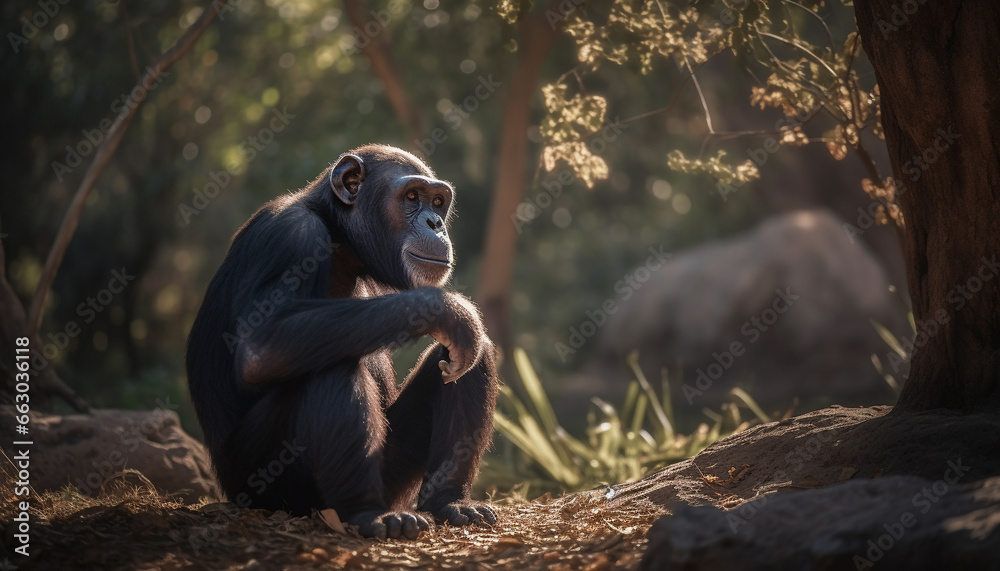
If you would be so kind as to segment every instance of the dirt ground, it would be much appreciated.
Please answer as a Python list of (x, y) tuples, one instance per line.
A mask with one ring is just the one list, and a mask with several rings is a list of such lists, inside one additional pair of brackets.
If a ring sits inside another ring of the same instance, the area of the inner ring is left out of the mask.
[[(492, 503), (502, 519), (492, 528), (452, 528), (439, 526), (414, 541), (375, 541), (333, 531), (317, 516), (293, 518), (282, 512), (236, 509), (230, 504), (185, 504), (160, 495), (140, 477), (112, 482), (97, 499), (66, 491), (35, 496), (32, 514), (32, 558), (28, 561), (12, 560), (20, 569), (270, 569), (326, 567), (360, 569), (505, 569), (596, 570), (637, 568), (647, 548), (647, 532), (655, 520), (683, 504), (732, 510), (769, 494), (808, 494), (848, 480), (870, 481), (885, 476), (916, 476), (932, 482), (956, 461), (966, 466), (962, 482), (971, 483), (1000, 474), (1000, 422), (994, 414), (964, 415), (947, 411), (889, 415), (890, 407), (854, 408), (833, 407), (746, 430), (717, 442), (693, 458), (677, 463), (636, 483), (533, 501), (506, 499)], [(928, 520), (927, 537), (962, 554), (975, 545)], [(0, 522), (4, 522), (3, 543), (11, 546), (14, 506), (9, 485), (0, 489)], [(652, 550), (675, 561), (690, 550), (669, 545)], [(792, 548), (801, 543), (800, 528), (792, 528), (779, 545)], [(862, 539), (881, 528), (874, 523), (850, 531)], [(679, 565), (684, 568), (716, 568), (701, 560)], [(722, 547), (733, 543), (729, 534), (715, 536)], [(975, 517), (981, 507), (973, 501), (964, 509)], [(1000, 522), (997, 518), (982, 532), (989, 536)], [(885, 522), (885, 514), (875, 513), (873, 522)], [(965, 511), (942, 516), (964, 516)]]
[[(517, 569), (584, 570), (635, 569), (646, 545), (645, 533), (662, 511), (647, 501), (609, 511), (605, 491), (600, 490), (532, 501), (507, 499), (493, 504), (502, 518), (493, 528), (454, 528), (438, 526), (415, 541), (396, 540), (376, 541), (334, 532), (317, 516), (293, 518), (281, 511), (238, 510), (230, 504), (185, 505), (173, 502), (142, 485), (120, 484), (97, 500), (72, 493), (47, 493), (36, 499), (30, 560), (12, 559), (19, 569), (302, 569), (326, 567), (357, 569)], [(7, 502), (0, 509), (2, 520), (9, 523), (13, 507)]]

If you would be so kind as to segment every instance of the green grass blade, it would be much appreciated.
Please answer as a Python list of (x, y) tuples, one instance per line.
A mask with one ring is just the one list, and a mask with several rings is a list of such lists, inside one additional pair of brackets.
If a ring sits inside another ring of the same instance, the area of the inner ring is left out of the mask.
[(676, 426), (675, 413), (672, 401), (671, 385), (670, 385), (668, 369), (665, 367), (661, 369), (662, 408), (671, 426)]
[(674, 436), (674, 432), (673, 425), (667, 417), (661, 405), (658, 397), (646, 378), (638, 363), (638, 352), (632, 352), (627, 358), (627, 363), (634, 373), (640, 385), (649, 398), (654, 420), (658, 422), (660, 426), (657, 432), (661, 434), (663, 440), (671, 440)]
[(902, 347), (894, 334), (881, 324), (873, 319), (868, 320), (886, 344), (902, 358), (906, 360), (906, 353)]
[(538, 418), (542, 426), (550, 434), (554, 434), (559, 424), (553, 409), (541, 383), (524, 350), (517, 347), (514, 352), (514, 361), (527, 393), (538, 414)]
[[(738, 387), (735, 387), (729, 392), (735, 397), (742, 401), (757, 417), (763, 423), (767, 423), (772, 422), (770, 418), (761, 408), (751, 396), (742, 389)], [(739, 425), (739, 419), (736, 417), (736, 424)]]

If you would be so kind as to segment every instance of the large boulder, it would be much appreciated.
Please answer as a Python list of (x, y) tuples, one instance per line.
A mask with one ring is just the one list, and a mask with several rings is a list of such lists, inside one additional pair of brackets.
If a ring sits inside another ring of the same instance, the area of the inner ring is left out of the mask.
[(676, 463), (637, 482), (614, 485), (609, 510), (648, 502), (670, 513), (651, 527), (643, 569), (870, 569), (873, 565), (879, 569), (1000, 569), (1000, 454), (1000, 417), (994, 413), (964, 413), (944, 409), (911, 413), (884, 407), (861, 408), (833, 407), (750, 428), (718, 441), (693, 458)]
[(862, 243), (852, 243), (838, 218), (824, 210), (808, 210), (772, 217), (744, 235), (677, 254), (657, 270), (609, 318), (582, 377), (567, 384), (567, 392), (584, 400), (595, 394), (612, 398), (619, 396), (629, 378), (623, 362), (631, 351), (640, 350), (640, 363), (647, 375), (656, 380), (664, 367), (675, 373), (680, 362), (686, 389), (674, 384), (674, 402), (681, 414), (718, 404), (734, 386), (743, 386), (758, 401), (772, 408), (785, 408), (798, 396), (813, 409), (828, 404), (873, 404), (895, 400), (891, 389), (872, 366), (871, 354), (879, 354), (884, 362), (890, 351), (869, 321), (874, 319), (900, 336), (909, 332), (901, 302), (891, 292), (883, 269)]
[(726, 511), (712, 506), (685, 506), (654, 524), (649, 533), (649, 547), (641, 568), (651, 570), (775, 569), (780, 570), (827, 569), (1000, 569), (1000, 476), (962, 484), (962, 465), (944, 470), (941, 477), (934, 481), (906, 476), (883, 477), (873, 480), (851, 481), (818, 490), (762, 497), (751, 510)]
[[(175, 412), (164, 409), (149, 411), (95, 410), (90, 414), (56, 415), (30, 412), (29, 435), (14, 435), (15, 412), (12, 406), (0, 406), (0, 446), (11, 459), (21, 448), (11, 445), (13, 441), (29, 439), (34, 442), (30, 449), (30, 483), (37, 492), (60, 489), (69, 484), (88, 495), (97, 495), (107, 482), (121, 476), (124, 470), (136, 470), (161, 491), (181, 494), (185, 499), (193, 501), (203, 496), (220, 498), (208, 454), (204, 446), (184, 431)], [(11, 470), (8, 464), (3, 470)]]

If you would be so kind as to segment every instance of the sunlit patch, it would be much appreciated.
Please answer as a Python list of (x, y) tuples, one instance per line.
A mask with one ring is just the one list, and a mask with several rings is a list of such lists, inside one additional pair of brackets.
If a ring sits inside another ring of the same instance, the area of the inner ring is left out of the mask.
[(678, 193), (673, 198), (671, 202), (672, 208), (679, 214), (687, 214), (691, 209), (692, 204), (690, 199), (686, 194)]
[(671, 198), (672, 192), (672, 186), (668, 181), (661, 179), (655, 179), (651, 186), (651, 192), (657, 199), (666, 201)]
[(203, 105), (198, 108), (195, 113), (195, 121), (200, 124), (203, 124), (209, 121), (212, 115), (211, 108)]
[(796, 227), (804, 229), (810, 229), (816, 227), (816, 218), (811, 212), (799, 212), (792, 218), (792, 222)]
[(180, 309), (181, 303), (181, 292), (180, 287), (175, 284), (171, 284), (161, 290), (157, 295), (155, 299), (154, 306), (157, 312), (161, 315), (170, 315), (175, 313)]
[(261, 98), (261, 103), (266, 106), (273, 106), (278, 102), (280, 98), (280, 94), (279, 90), (273, 87), (265, 89), (262, 93)]

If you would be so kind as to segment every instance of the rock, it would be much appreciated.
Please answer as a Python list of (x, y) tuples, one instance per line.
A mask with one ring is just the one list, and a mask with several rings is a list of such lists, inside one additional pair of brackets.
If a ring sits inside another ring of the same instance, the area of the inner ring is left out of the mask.
[(898, 476), (847, 482), (816, 490), (767, 496), (752, 503), (758, 504), (726, 511), (710, 506), (685, 506), (656, 522), (649, 532), (650, 545), (640, 568), (649, 570), (750, 569), (802, 570), (809, 569), (870, 569), (874, 567), (892, 569), (1000, 569), (1000, 476), (963, 484), (963, 467), (952, 462), (937, 480)]
[[(186, 500), (193, 501), (203, 496), (220, 497), (207, 451), (202, 444), (183, 431), (176, 413), (164, 408), (151, 411), (96, 410), (92, 414), (54, 415), (34, 412), (30, 414), (30, 467), (31, 484), (36, 491), (57, 490), (70, 483), (87, 495), (97, 495), (103, 485), (125, 468), (138, 471), (161, 491), (181, 494)], [(14, 435), (15, 412), (12, 406), (0, 406), (0, 445), (9, 457), (16, 453), (10, 442), (27, 438)]]
[(638, 288), (633, 297), (620, 303), (620, 309), (611, 315), (580, 382), (567, 382), (567, 390), (584, 402), (595, 394), (617, 401), (630, 377), (623, 363), (628, 353), (638, 349), (643, 370), (655, 383), (663, 366), (673, 371), (682, 362), (684, 383), (700, 392), (688, 400), (676, 382), (673, 387), (675, 407), (697, 411), (718, 404), (734, 386), (742, 385), (757, 401), (773, 410), (788, 408), (794, 398), (815, 399), (814, 405), (887, 403), (895, 399), (892, 391), (872, 366), (871, 355), (877, 353), (885, 363), (889, 349), (869, 322), (876, 319), (898, 335), (911, 334), (899, 300), (889, 291), (887, 278), (878, 262), (861, 243), (851, 243), (842, 227), (843, 222), (826, 210), (808, 210), (772, 217), (747, 234), (675, 255)]
[[(853, 559), (856, 554), (875, 563), (876, 550), (868, 557), (869, 540), (890, 544), (882, 535), (889, 533), (895, 547), (883, 547), (878, 569), (989, 569), (1000, 569), (1000, 476), (1000, 416), (994, 413), (967, 413), (945, 410), (906, 412), (885, 407), (849, 408), (837, 406), (754, 427), (722, 439), (691, 459), (678, 462), (637, 482), (617, 485), (608, 510), (648, 501), (673, 514), (660, 519), (649, 532), (650, 546), (643, 562), (644, 569), (867, 569), (872, 567)], [(904, 525), (902, 536), (896, 523)]]
[[(959, 461), (970, 467), (962, 482), (1000, 476), (1000, 416), (990, 413), (966, 414), (954, 411), (940, 410), (912, 413), (892, 411), (891, 407), (849, 408), (836, 406), (780, 421), (753, 427), (716, 442), (694, 457), (674, 464), (639, 481), (615, 486), (615, 505), (646, 499), (669, 511), (685, 504), (712, 505), (722, 497), (737, 504), (779, 491), (800, 490), (832, 485), (848, 479), (864, 479), (881, 476), (906, 475), (932, 480), (940, 478), (950, 463)], [(727, 481), (730, 468), (748, 466), (744, 477), (727, 485), (713, 485), (717, 480)]]

